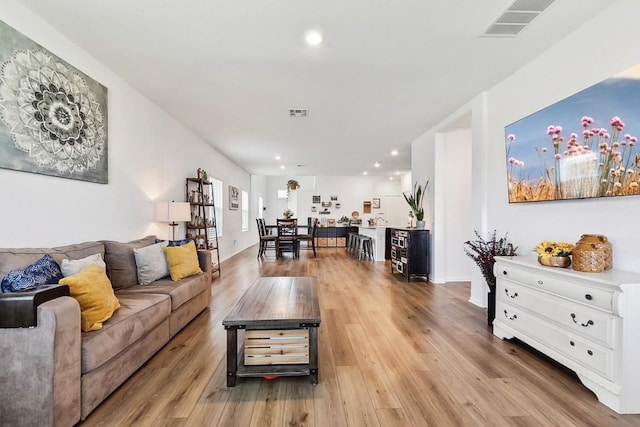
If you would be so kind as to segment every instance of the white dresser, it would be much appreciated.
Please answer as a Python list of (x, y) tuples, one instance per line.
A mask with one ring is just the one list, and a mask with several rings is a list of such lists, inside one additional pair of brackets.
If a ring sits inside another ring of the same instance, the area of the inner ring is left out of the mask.
[(493, 331), (500, 338), (517, 338), (542, 352), (576, 372), (583, 384), (594, 392), (600, 401), (618, 413), (640, 413), (640, 273), (611, 270), (600, 273), (584, 273), (569, 269), (540, 266), (535, 257), (496, 257), (494, 272), (497, 279), (496, 296), (496, 314)]

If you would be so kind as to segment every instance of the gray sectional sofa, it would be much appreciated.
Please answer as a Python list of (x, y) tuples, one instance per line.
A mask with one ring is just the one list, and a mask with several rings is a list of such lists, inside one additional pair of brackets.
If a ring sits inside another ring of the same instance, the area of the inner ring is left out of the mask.
[(37, 309), (37, 326), (28, 328), (0, 328), (0, 426), (71, 426), (84, 419), (105, 399), (188, 323), (207, 307), (210, 301), (212, 274), (211, 254), (207, 251), (198, 251), (198, 260), (203, 273), (175, 281), (167, 277), (143, 286), (137, 284), (134, 249), (156, 243), (153, 235), (131, 242), (96, 241), (54, 248), (0, 249), (0, 280), (10, 271), (33, 263), (45, 254), (49, 254), (59, 263), (64, 259), (80, 259), (97, 253), (101, 254), (107, 265), (107, 273), (121, 306), (100, 330), (81, 332), (79, 303), (73, 298), (64, 296), (40, 304)]

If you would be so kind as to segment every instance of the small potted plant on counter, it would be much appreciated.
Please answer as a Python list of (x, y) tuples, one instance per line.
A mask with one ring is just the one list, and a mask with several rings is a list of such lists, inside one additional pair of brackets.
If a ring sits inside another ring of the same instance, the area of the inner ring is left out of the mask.
[(297, 190), (300, 187), (299, 182), (293, 179), (289, 179), (287, 182), (287, 187), (289, 191)]

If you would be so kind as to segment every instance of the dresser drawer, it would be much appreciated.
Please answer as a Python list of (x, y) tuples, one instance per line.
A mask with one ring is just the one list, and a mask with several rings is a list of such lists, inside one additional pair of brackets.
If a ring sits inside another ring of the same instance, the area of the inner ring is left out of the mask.
[(604, 348), (590, 341), (570, 332), (561, 329), (550, 324), (521, 308), (499, 301), (496, 308), (496, 318), (498, 322), (520, 331), (524, 334), (517, 337), (536, 347), (535, 342), (531, 342), (526, 339), (526, 336), (554, 350), (566, 359), (565, 364), (570, 368), (576, 370), (581, 366), (609, 380), (614, 382), (614, 350)]
[(508, 304), (526, 309), (537, 316), (567, 328), (570, 332), (579, 334), (607, 348), (616, 348), (616, 342), (615, 329), (617, 325), (617, 317), (583, 305), (573, 303), (563, 298), (551, 295), (504, 279), (499, 279), (497, 289), (497, 298), (504, 301)]
[(571, 299), (586, 305), (599, 308), (613, 313), (613, 303), (615, 292), (586, 286), (581, 284), (547, 275), (542, 272), (535, 272), (524, 270), (508, 265), (501, 265), (495, 273), (497, 278), (504, 278), (512, 281), (517, 282)]

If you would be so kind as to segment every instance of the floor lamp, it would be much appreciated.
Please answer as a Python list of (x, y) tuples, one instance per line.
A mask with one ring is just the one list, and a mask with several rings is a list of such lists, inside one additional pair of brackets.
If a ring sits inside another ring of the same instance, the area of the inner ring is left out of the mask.
[(161, 222), (168, 222), (168, 224), (172, 229), (172, 240), (175, 240), (175, 227), (179, 225), (178, 222), (185, 222), (191, 220), (191, 214), (190, 203), (186, 202), (177, 202), (173, 201), (171, 202), (157, 202), (155, 208), (155, 220)]

